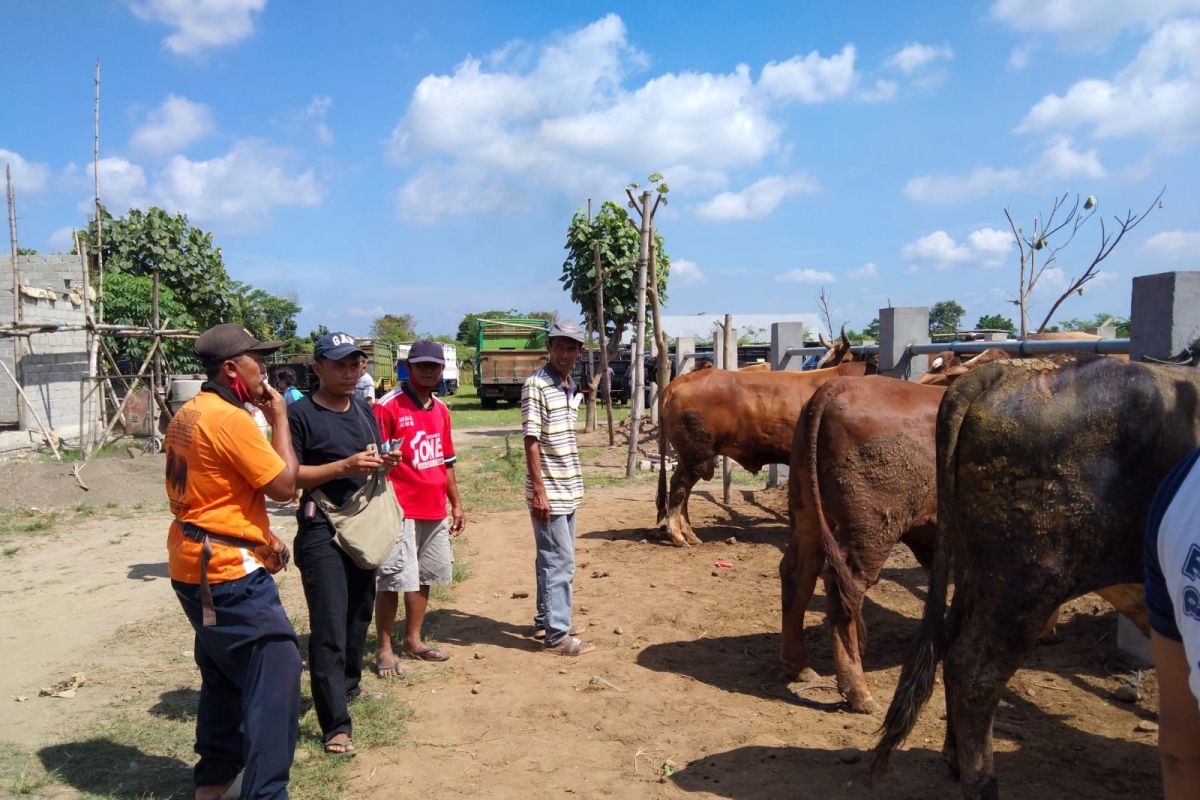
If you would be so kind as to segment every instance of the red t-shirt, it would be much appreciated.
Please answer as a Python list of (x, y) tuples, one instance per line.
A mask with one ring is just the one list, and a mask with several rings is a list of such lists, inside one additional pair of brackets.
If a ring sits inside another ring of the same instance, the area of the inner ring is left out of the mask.
[(451, 419), (447, 406), (434, 396), (430, 409), (421, 409), (409, 392), (398, 392), (391, 399), (372, 405), (383, 439), (399, 440), (403, 461), (388, 474), (406, 517), (419, 520), (440, 520), (446, 517), (448, 468), (454, 465), (456, 458), (451, 435)]

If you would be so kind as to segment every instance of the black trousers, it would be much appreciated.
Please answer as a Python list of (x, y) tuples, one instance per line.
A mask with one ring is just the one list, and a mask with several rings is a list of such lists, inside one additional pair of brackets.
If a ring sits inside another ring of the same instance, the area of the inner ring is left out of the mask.
[(195, 631), (194, 655), (202, 680), (197, 718), (195, 751), (201, 757), (194, 771), (195, 786), (223, 785), (244, 769), (241, 797), (249, 800), (286, 799), (290, 766), (293, 759), (298, 732), (301, 661), (294, 630), (280, 602), (274, 579), (260, 568), (242, 579), (211, 585), (217, 625), (203, 627), (198, 585), (171, 581), (178, 598)]
[(352, 735), (352, 724), (347, 701), (359, 695), (366, 639), (372, 618), (375, 592), (374, 571), (359, 568), (332, 541), (333, 532), (327, 521), (319, 514), (312, 520), (302, 520), (294, 545), (295, 561), (300, 570), (309, 613), (310, 635), (308, 647), (309, 667), (313, 700), (325, 742), (339, 734)]

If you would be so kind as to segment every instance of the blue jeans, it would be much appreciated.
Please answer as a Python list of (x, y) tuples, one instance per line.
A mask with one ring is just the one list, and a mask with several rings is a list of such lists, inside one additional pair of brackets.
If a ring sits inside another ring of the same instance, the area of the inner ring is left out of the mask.
[(575, 512), (563, 515), (551, 515), (545, 524), (531, 516), (537, 553), (535, 562), (536, 580), (536, 614), (533, 625), (546, 631), (545, 646), (554, 646), (564, 639), (571, 629), (572, 597), (572, 584), (575, 566)]
[(281, 604), (273, 578), (261, 568), (243, 578), (211, 585), (217, 625), (203, 627), (198, 585), (171, 581), (180, 603), (195, 631), (194, 655), (202, 680), (197, 717), (195, 750), (201, 757), (193, 772), (196, 787), (218, 785), (231, 781), (243, 767), (242, 798), (286, 800), (289, 774), (298, 734), (301, 662), (295, 632)]

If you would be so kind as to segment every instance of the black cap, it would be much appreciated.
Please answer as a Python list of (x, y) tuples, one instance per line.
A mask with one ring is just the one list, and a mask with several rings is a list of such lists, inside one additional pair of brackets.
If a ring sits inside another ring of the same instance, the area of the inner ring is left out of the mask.
[(445, 360), (442, 345), (426, 339), (422, 339), (412, 343), (407, 359), (410, 363), (432, 363), (445, 364)]
[(352, 336), (342, 332), (334, 332), (325, 335), (318, 340), (314, 349), (314, 355), (319, 358), (334, 360), (340, 360), (354, 353), (359, 353), (365, 357), (366, 353), (356, 342)]
[(260, 342), (242, 325), (235, 323), (223, 323), (215, 326), (204, 332), (194, 343), (194, 353), (204, 364), (217, 364), (240, 355), (251, 352), (264, 355), (282, 349), (283, 342)]

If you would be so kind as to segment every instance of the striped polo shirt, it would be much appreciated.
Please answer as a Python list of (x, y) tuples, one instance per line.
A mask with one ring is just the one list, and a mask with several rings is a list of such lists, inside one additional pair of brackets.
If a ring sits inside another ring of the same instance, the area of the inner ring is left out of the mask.
[[(552, 515), (571, 514), (579, 507), (583, 496), (583, 479), (575, 432), (579, 404), (582, 396), (576, 391), (574, 383), (568, 377), (565, 383), (555, 370), (548, 364), (527, 379), (522, 390), (522, 420), (524, 436), (538, 438), (541, 457), (541, 473)], [(532, 503), (533, 488), (532, 479), (527, 475), (525, 489), (527, 502)]]

